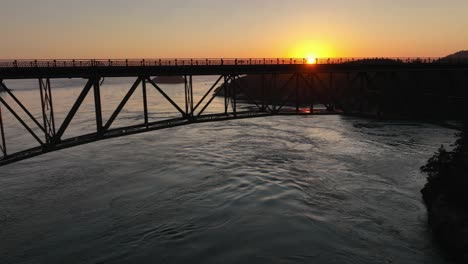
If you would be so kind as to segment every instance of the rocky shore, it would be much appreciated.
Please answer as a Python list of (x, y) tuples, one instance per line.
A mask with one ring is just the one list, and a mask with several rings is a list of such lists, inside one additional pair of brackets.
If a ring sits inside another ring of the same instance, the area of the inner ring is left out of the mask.
[(454, 151), (448, 151), (441, 147), (438, 152), (420, 169), (428, 175), (428, 182), (421, 192), (428, 211), (428, 223), (437, 242), (440, 245), (448, 259), (455, 261), (457, 263), (468, 263), (468, 193), (467, 189), (468, 183), (468, 148), (466, 142), (466, 129), (457, 142)]

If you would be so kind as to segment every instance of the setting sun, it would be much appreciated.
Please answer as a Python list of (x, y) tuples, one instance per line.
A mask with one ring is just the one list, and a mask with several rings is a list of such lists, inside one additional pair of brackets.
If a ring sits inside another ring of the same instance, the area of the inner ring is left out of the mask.
[(307, 56), (307, 64), (316, 64), (316, 58), (314, 57), (309, 56), (308, 58)]
[(317, 58), (328, 58), (337, 56), (332, 50), (331, 46), (316, 40), (315, 41), (309, 40), (301, 41), (292, 49), (291, 49), (289, 53), (289, 57), (298, 58), (305, 58), (307, 64), (317, 64)]

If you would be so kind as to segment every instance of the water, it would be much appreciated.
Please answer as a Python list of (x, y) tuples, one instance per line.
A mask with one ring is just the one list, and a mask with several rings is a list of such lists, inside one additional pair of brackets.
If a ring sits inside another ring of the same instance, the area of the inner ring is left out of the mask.
[[(365, 119), (336, 116), (280, 116), (273, 117), (198, 124), (103, 141), (48, 154), (0, 168), (0, 263), (401, 263), (445, 263), (432, 240), (426, 226), (426, 212), (419, 192), (426, 180), (418, 169), (441, 144), (450, 145), (454, 140), (455, 131), (423, 123), (377, 122)], [(57, 115), (62, 118), (79, 91), (81, 80), (74, 85), (54, 88)], [(103, 95), (111, 106), (104, 106), (106, 118), (128, 88), (130, 80), (124, 79), (108, 83)], [(92, 103), (87, 103), (72, 128), (70, 135), (93, 130)], [(10, 145), (13, 149), (32, 143), (6, 115), (8, 138), (24, 144)], [(118, 124), (131, 124), (142, 114), (136, 99), (125, 110)], [(18, 87), (16, 92), (24, 101), (37, 95), (34, 84), (23, 82), (9, 83)], [(196, 85), (202, 88), (196, 94), (199, 99), (202, 89), (210, 86), (211, 79), (197, 79)], [(161, 103), (154, 107), (170, 116), (172, 110)], [(167, 91), (178, 97), (177, 89), (166, 86)], [(221, 100), (217, 100), (212, 112), (220, 107)], [(39, 109), (30, 103), (31, 109)]]

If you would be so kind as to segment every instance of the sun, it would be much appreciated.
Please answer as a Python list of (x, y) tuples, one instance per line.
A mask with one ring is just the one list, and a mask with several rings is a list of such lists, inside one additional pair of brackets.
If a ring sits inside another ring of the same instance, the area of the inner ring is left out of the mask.
[(316, 64), (316, 58), (312, 56), (309, 56), (306, 58), (307, 64)]
[(291, 49), (287, 54), (292, 58), (305, 58), (305, 63), (310, 64), (317, 64), (321, 62), (321, 58), (330, 58), (336, 56), (336, 54), (332, 46), (326, 43), (319, 40), (298, 40), (293, 44), (291, 44)]

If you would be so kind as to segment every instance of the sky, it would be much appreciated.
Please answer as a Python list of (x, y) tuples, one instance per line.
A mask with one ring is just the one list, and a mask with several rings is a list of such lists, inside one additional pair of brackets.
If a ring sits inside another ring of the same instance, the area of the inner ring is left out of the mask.
[(184, 58), (226, 58), (353, 57), (435, 57), (444, 56), (460, 50), (468, 50), (468, 0), (265, 0), (26, 0), (0, 0), (0, 59), (51, 59)]

